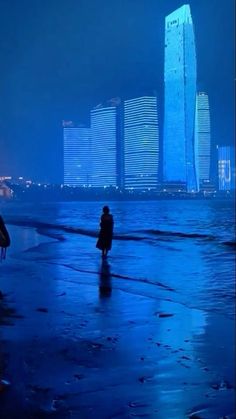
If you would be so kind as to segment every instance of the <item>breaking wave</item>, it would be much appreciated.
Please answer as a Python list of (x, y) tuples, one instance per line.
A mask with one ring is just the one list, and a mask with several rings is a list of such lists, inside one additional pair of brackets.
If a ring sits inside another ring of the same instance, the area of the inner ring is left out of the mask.
[[(114, 234), (113, 240), (132, 241), (139, 241), (150, 240), (151, 236), (161, 239), (181, 238), (184, 239), (200, 239), (208, 241), (217, 240), (216, 236), (200, 233), (193, 233), (163, 230), (153, 229), (148, 229), (146, 230), (137, 230), (132, 232), (133, 234), (124, 233), (122, 234)], [(77, 234), (95, 238), (98, 236), (98, 230), (95, 231), (81, 228), (57, 224), (43, 222), (35, 220), (29, 219), (19, 220), (21, 219), (7, 219), (6, 222), (13, 225), (25, 227), (29, 227), (36, 228), (39, 233), (47, 235), (53, 230), (66, 233), (73, 234)], [(220, 243), (235, 249), (236, 241), (225, 241)], [(61, 240), (66, 238), (54, 236)]]
[[(23, 227), (29, 227), (37, 229), (37, 232), (51, 237), (57, 237), (52, 234), (52, 230), (72, 234), (76, 234), (96, 238), (98, 237), (98, 230), (95, 231), (86, 229), (69, 226), (62, 225), (58, 224), (47, 223), (34, 220), (19, 220), (7, 219), (5, 223)], [(127, 234), (119, 235), (121, 234), (114, 234), (113, 239), (116, 240), (122, 240), (126, 241), (129, 240), (136, 241), (140, 241), (150, 239), (150, 237), (144, 237)], [(63, 240), (62, 236), (57, 238), (60, 240)]]

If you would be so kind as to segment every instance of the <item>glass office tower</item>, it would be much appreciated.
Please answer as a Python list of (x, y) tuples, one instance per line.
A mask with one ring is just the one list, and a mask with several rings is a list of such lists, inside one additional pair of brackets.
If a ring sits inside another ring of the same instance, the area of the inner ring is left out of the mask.
[(197, 138), (198, 150), (198, 155), (199, 177), (200, 189), (204, 188), (204, 184), (210, 183), (210, 170), (211, 148), (211, 135), (210, 112), (208, 95), (204, 92), (200, 92), (197, 96), (196, 105), (196, 129), (195, 133)]
[(228, 191), (235, 190), (235, 149), (234, 147), (226, 146), (217, 146), (218, 154), (218, 180), (219, 190), (222, 191)]
[(68, 126), (64, 126), (63, 130), (64, 138), (64, 184), (70, 186), (82, 187), (86, 187), (90, 186), (91, 178), (91, 146), (90, 129), (82, 127), (74, 127), (72, 123)]
[(118, 182), (117, 181), (117, 110), (116, 106), (106, 106), (108, 107), (99, 106), (91, 111), (91, 134), (92, 156), (92, 168), (91, 185), (96, 188), (107, 187), (111, 186), (116, 187)]
[(146, 96), (124, 101), (124, 179), (125, 189), (136, 189), (143, 190), (156, 189), (158, 180), (159, 158), (159, 134), (157, 108), (157, 97)]
[(197, 159), (197, 153), (198, 147), (196, 142), (195, 129), (196, 97), (196, 57), (194, 31), (192, 18), (189, 5), (184, 5), (166, 17), (165, 22), (165, 57), (164, 70), (165, 92), (164, 119), (163, 160), (163, 177), (164, 183), (180, 184), (189, 192), (199, 190), (199, 177)]

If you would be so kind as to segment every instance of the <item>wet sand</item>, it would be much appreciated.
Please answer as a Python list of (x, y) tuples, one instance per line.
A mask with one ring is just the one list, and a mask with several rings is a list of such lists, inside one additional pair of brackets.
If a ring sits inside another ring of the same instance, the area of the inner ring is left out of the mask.
[[(231, 317), (198, 308), (198, 302), (189, 293), (189, 303), (181, 299), (178, 292), (161, 276), (155, 290), (151, 284), (137, 279), (134, 258), (127, 267), (113, 254), (103, 263), (94, 248), (94, 239), (80, 236), (78, 248), (75, 247), (75, 241), (60, 250), (60, 239), (38, 235), (33, 229), (10, 226), (11, 234), (19, 238), (9, 252), (7, 260), (1, 266), (1, 279), (0, 288), (4, 293), (4, 299), (0, 301), (1, 377), (10, 382), (10, 386), (0, 392), (0, 418), (96, 418), (100, 419), (141, 417), (166, 419), (234, 417), (234, 322)], [(24, 250), (20, 241), (23, 234), (27, 238)], [(133, 262), (133, 274), (130, 266)]]

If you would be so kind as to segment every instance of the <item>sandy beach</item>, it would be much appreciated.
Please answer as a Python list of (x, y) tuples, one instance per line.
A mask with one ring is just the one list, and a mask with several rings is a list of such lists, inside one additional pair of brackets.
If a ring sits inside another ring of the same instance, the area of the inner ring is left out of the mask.
[[(100, 419), (141, 417), (167, 419), (198, 418), (234, 418), (234, 320), (230, 312), (225, 315), (199, 300), (193, 286), (186, 284), (185, 296), (181, 292), (181, 287), (165, 272), (157, 271), (154, 275), (152, 253), (148, 259), (142, 256), (142, 242), (135, 244), (136, 251), (126, 248), (126, 254), (122, 253), (119, 243), (115, 243), (110, 257), (104, 263), (94, 247), (94, 238), (49, 231), (39, 234), (35, 228), (12, 225), (8, 226), (13, 242), (6, 259), (0, 266), (0, 288), (4, 294), (0, 304), (1, 323), (0, 328), (1, 348), (0, 378), (10, 382), (0, 392), (0, 410), (2, 419), (13, 418), (96, 418)], [(178, 275), (177, 269), (172, 268), (173, 275)]]

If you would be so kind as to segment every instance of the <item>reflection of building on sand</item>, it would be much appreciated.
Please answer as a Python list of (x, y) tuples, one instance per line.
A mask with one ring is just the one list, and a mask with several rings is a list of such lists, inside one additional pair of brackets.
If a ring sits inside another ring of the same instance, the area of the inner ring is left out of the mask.
[(99, 293), (100, 297), (103, 297), (110, 296), (112, 292), (111, 279), (110, 266), (106, 259), (103, 259), (102, 261), (100, 273)]

